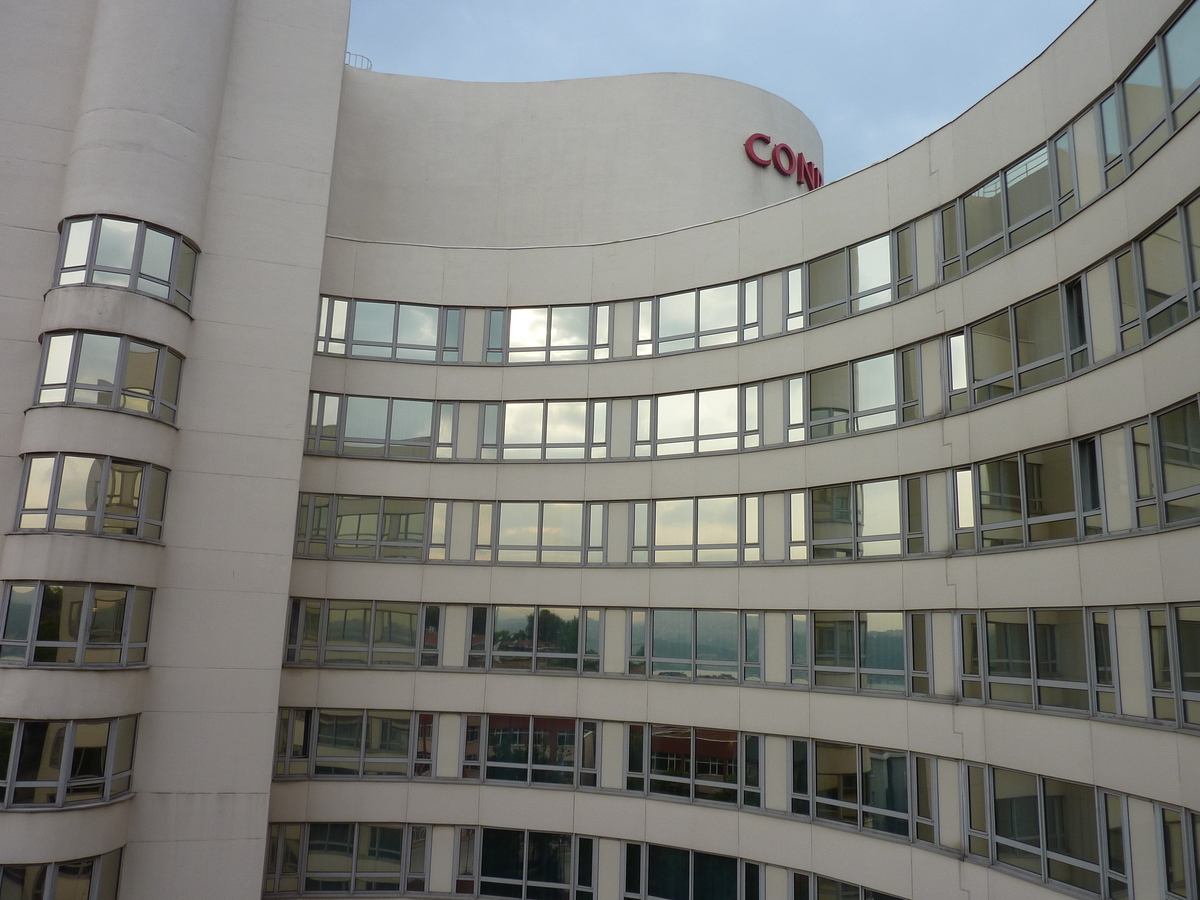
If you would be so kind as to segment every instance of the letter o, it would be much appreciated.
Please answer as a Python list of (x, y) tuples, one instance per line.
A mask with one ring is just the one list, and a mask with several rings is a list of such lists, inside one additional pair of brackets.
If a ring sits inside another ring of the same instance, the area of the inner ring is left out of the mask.
[[(778, 143), (774, 148), (772, 153), (771, 160), (776, 170), (786, 176), (792, 175), (796, 170), (797, 158), (795, 152), (785, 143)], [(782, 158), (785, 154), (788, 161), (786, 167), (782, 161)]]

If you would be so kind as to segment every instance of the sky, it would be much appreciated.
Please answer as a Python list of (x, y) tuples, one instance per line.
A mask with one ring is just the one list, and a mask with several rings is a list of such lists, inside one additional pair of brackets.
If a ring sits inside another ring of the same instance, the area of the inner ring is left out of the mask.
[(651, 72), (689, 72), (731, 78), (772, 92), (804, 111), (822, 134), (827, 181), (841, 177), (900, 151), (956, 117), (1042, 52), (1086, 8), (1087, 0), (591, 0), (353, 0), (348, 50), (370, 58), (376, 71), (471, 81), (536, 81)]

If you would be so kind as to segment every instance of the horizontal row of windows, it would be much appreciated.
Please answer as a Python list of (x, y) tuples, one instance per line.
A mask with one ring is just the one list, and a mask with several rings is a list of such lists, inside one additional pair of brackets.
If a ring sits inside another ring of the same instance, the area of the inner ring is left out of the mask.
[(962, 275), (1048, 231), (1117, 183), (1141, 164), (1200, 109), (1200, 11), (1194, 5), (1156, 40), (1127, 78), (1061, 132), (951, 204), (888, 233), (795, 267), (738, 283), (713, 286), (637, 301), (585, 305), (472, 311), (379, 301), (322, 297), (317, 353), (434, 362), (537, 363), (581, 361), (664, 354), (748, 341), (829, 322), (889, 304)]
[(56, 405), (92, 406), (145, 415), (171, 423), (176, 421), (180, 372), (183, 358), (167, 347), (124, 336), (86, 332), (53, 333), (44, 337), (41, 367), (34, 403), (39, 406)]
[[(567, 833), (471, 826), (451, 828), (452, 853), (445, 859), (435, 859), (431, 834), (439, 826), (399, 823), (272, 823), (268, 834), (264, 896), (350, 895), (393, 896), (427, 892), (432, 867), (442, 864), (452, 873), (453, 893), (460, 896), (514, 898), (525, 900), (594, 900), (600, 877), (597, 838)], [(763, 864), (725, 856), (659, 845), (627, 842), (622, 844), (620, 883), (624, 900), (764, 900), (766, 880)], [(890, 895), (805, 872), (789, 872), (789, 900), (897, 900)], [(604, 878), (617, 878), (619, 873), (605, 873)]]
[(146, 294), (176, 306), (186, 312), (190, 310), (198, 251), (192, 244), (178, 234), (144, 222), (103, 215), (66, 219), (61, 226), (61, 237), (55, 286), (80, 285), (86, 284), (120, 288)]
[[(441, 668), (446, 658), (464, 659), (467, 668), (487, 671), (622, 675), (715, 683), (788, 684), (794, 688), (915, 697), (938, 696), (932, 687), (936, 658), (954, 662), (953, 695), (961, 701), (1091, 715), (1131, 717), (1136, 706), (1146, 705), (1145, 717), (1155, 721), (1200, 727), (1200, 603), (1128, 609), (1140, 622), (1137, 649), (1150, 695), (1121, 701), (1116, 627), (1117, 607), (1042, 607), (969, 611), (642, 609), (496, 605), (453, 608), (463, 631), (448, 634), (446, 606), (391, 601), (292, 599), (285, 666)], [(623, 634), (618, 669), (606, 665), (605, 632)], [(767, 632), (784, 633), (784, 640), (771, 643)]]
[(99, 856), (68, 861), (30, 864), (0, 864), (0, 897), (22, 900), (116, 900), (123, 851), (118, 849)]
[(103, 456), (56, 453), (57, 454), (26, 454), (20, 505), (16, 525), (17, 531), (53, 531), (161, 541), (168, 471), (152, 464)]
[(0, 585), (0, 665), (83, 667), (109, 667), (139, 665), (145, 663), (152, 590), (128, 585), (12, 581)]
[[(966, 847), (968, 856), (1024, 870), (1041, 880), (1109, 898), (1128, 897), (1128, 816), (1125, 796), (1093, 786), (992, 766), (885, 748), (790, 736), (773, 744), (787, 757), (770, 762), (772, 769), (787, 768), (786, 796), (772, 796), (766, 786), (768, 736), (713, 728), (629, 723), (621, 725), (622, 745), (608, 750), (622, 755), (621, 790), (651, 797), (727, 805), (748, 810), (776, 810), (820, 824), (947, 848)], [(458, 753), (463, 780), (579, 788), (596, 787), (601, 723), (557, 717), (492, 714), (461, 716)], [(281, 710), (278, 766), (313, 777), (402, 778), (433, 774), (408, 768), (422, 752), (433, 753), (433, 724), (426, 745), (415, 747), (407, 724), (435, 714), (372, 710)], [(952, 791), (957, 781), (968, 815), (961, 835), (941, 835), (939, 786)], [(1164, 839), (1183, 845), (1185, 819), (1199, 814), (1174, 810), (1179, 837), (1164, 831)], [(404, 722), (403, 727), (388, 729), (389, 722)], [(1168, 847), (1167, 860), (1180, 855)]]
[[(337, 394), (314, 398), (310, 406), (308, 450), (314, 452), (429, 459), (605, 459), (726, 451), (804, 440), (806, 422), (814, 439), (897, 425), (978, 405), (1054, 383), (1158, 338), (1194, 315), (1192, 291), (1200, 276), (1200, 200), (1179, 208), (1137, 242), (1122, 248), (1079, 276), (962, 330), (907, 348), (809, 373), (807, 405), (800, 376), (783, 379), (783, 393), (775, 382), (648, 398), (552, 402), (541, 417), (538, 402), (480, 403), (476, 421), (460, 421), (450, 400), (440, 404), (395, 398), (352, 397), (341, 412)], [(401, 308), (402, 304), (327, 299), (355, 310), (371, 305)], [(556, 313), (587, 307), (557, 307)], [(530, 311), (514, 309), (510, 317)], [(758, 422), (761, 403), (765, 422)]]
[(1190, 288), (1200, 279), (1200, 201), (1193, 201), (1145, 237), (1074, 279), (958, 331), (891, 352), (768, 381), (646, 397), (507, 402), (442, 401), (319, 393), (311, 394), (306, 449), (310, 453), (417, 460), (583, 460), (656, 458), (772, 447), (902, 425), (1013, 396), (1057, 382), (1162, 335), (1194, 314)]
[(979, 550), (1083, 539), (1188, 522), (1200, 518), (1200, 405), (1194, 401), (1095, 435), (965, 467), (895, 478), (761, 494), (650, 500), (573, 502), (541, 501), (461, 501), (301, 493), (294, 555), (337, 559), (581, 565), (746, 563), (845, 560)]
[(4, 780), (0, 787), (0, 808), (8, 809), (68, 806), (109, 801), (127, 794), (130, 789), (137, 716), (127, 716), (115, 719), (77, 720), (0, 720), (0, 775)]

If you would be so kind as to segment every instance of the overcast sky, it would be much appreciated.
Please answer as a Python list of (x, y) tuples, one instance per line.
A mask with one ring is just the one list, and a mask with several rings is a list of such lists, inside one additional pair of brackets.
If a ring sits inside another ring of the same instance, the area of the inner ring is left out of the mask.
[(1088, 4), (1083, 0), (663, 0), (353, 0), (348, 51), (369, 56), (377, 71), (476, 81), (532, 81), (665, 71), (701, 73), (742, 81), (779, 95), (806, 112), (823, 137), (828, 181), (894, 154), (955, 117), (1038, 55)]

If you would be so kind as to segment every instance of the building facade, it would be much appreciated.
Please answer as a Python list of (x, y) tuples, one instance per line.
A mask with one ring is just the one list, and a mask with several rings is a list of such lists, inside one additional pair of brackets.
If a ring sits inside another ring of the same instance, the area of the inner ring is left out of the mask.
[(349, 2), (329, 0), (48, 0), (0, 5), (0, 294), (0, 503), (13, 517), (0, 540), (0, 898), (22, 900), (383, 896), (617, 900), (1200, 899), (1200, 108), (1200, 2), (1097, 0), (1036, 60), (949, 125), (886, 161), (823, 186), (820, 136), (800, 110), (749, 86), (701, 76), (659, 75), (520, 85), (467, 84), (376, 73), (344, 64)]

